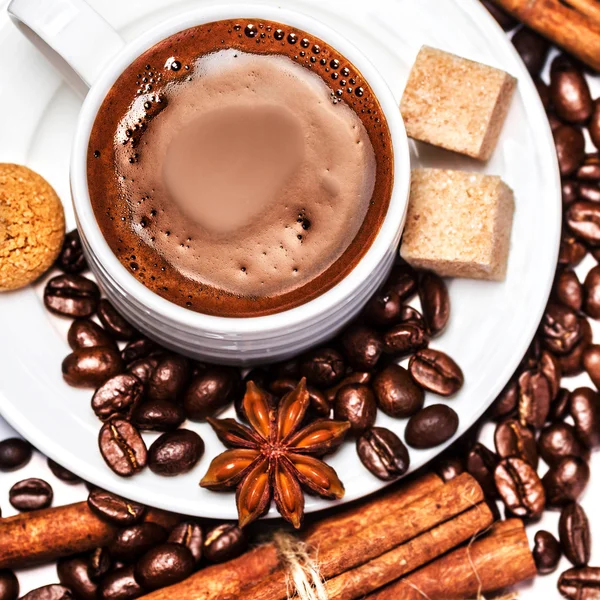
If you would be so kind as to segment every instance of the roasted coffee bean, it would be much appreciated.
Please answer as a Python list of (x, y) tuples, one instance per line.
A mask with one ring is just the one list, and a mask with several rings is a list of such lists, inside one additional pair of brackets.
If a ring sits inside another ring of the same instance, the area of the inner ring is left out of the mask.
[(140, 338), (128, 343), (122, 351), (121, 356), (124, 363), (128, 365), (140, 359), (146, 358), (150, 355), (157, 352), (160, 348), (155, 342), (147, 338)]
[(491, 0), (481, 0), (481, 2), (486, 8), (502, 28), (506, 31), (513, 29), (519, 22), (511, 15), (505, 11)]
[(440, 460), (435, 467), (435, 472), (446, 482), (450, 481), (454, 479), (465, 471), (465, 467), (462, 460), (457, 457), (451, 457)]
[(128, 500), (104, 490), (98, 489), (94, 489), (89, 495), (87, 500), (89, 508), (99, 517), (103, 520), (115, 525), (122, 527), (135, 524), (142, 520), (146, 511), (146, 507), (141, 504)]
[(569, 409), (570, 391), (561, 387), (556, 397), (551, 404), (548, 419), (549, 421), (554, 422), (562, 420), (568, 415)]
[[(300, 360), (297, 358), (293, 358), (288, 360), (278, 363), (269, 366), (268, 371), (261, 369), (267, 377), (267, 379), (279, 379), (277, 378), (295, 379), (299, 380), (301, 376), (300, 371)], [(245, 378), (245, 382), (251, 379)], [(258, 381), (254, 382), (259, 385)]]
[(583, 352), (583, 365), (587, 373), (591, 379), (594, 385), (597, 389), (600, 388), (600, 345), (591, 345)]
[(117, 350), (117, 344), (108, 334), (105, 330), (93, 321), (89, 319), (77, 319), (72, 324), (69, 329), (67, 337), (69, 345), (73, 350), (88, 347), (105, 347)]
[[(567, 179), (562, 181), (562, 185), (561, 187), (563, 208), (568, 206), (578, 198), (578, 194), (579, 182), (577, 181)], [(585, 167), (583, 166), (578, 170), (577, 175), (579, 175), (579, 172)]]
[(189, 549), (179, 544), (165, 543), (149, 550), (138, 562), (135, 567), (135, 577), (144, 589), (149, 591), (168, 586), (181, 581), (191, 575), (195, 567), (195, 561)]
[(68, 274), (79, 274), (88, 269), (87, 262), (84, 255), (79, 234), (77, 230), (73, 230), (65, 235), (63, 245), (58, 257), (55, 262), (55, 266), (59, 269)]
[(152, 472), (165, 476), (173, 476), (188, 472), (197, 464), (204, 452), (204, 443), (198, 434), (193, 431), (184, 429), (179, 429), (172, 432), (164, 433), (151, 444), (148, 453), (148, 466)]
[(456, 432), (458, 428), (458, 416), (454, 410), (446, 405), (440, 404), (434, 404), (422, 409), (410, 418), (407, 424), (405, 432), (405, 439), (408, 445), (414, 448), (421, 449), (431, 448), (443, 443), (452, 437)]
[(519, 394), (519, 389), (518, 380), (513, 377), (504, 388), (500, 394), (493, 403), (489, 413), (491, 418), (496, 421), (499, 421), (507, 417), (514, 415), (517, 409)]
[(121, 315), (107, 299), (101, 299), (98, 306), (98, 316), (102, 324), (106, 330), (114, 339), (127, 341), (132, 339), (139, 335), (137, 330)]
[(403, 475), (408, 470), (410, 462), (409, 454), (405, 445), (395, 433), (383, 427), (374, 427), (365, 431), (357, 440), (357, 453), (363, 465), (374, 475), (384, 481), (390, 481)]
[(100, 451), (106, 463), (115, 473), (124, 477), (128, 477), (140, 472), (147, 464), (147, 449), (144, 441), (136, 428), (126, 420), (116, 418), (105, 423), (99, 433), (99, 445)]
[(551, 399), (553, 400), (559, 392), (562, 374), (562, 370), (558, 359), (548, 351), (542, 351), (538, 363), (538, 367), (540, 371), (546, 378), (550, 386), (550, 391)]
[[(243, 388), (247, 382), (252, 381), (261, 389), (267, 389), (271, 378), (270, 372), (263, 368), (259, 367), (250, 370), (243, 379)], [(296, 380), (299, 376), (299, 372), (294, 376), (291, 379)]]
[(556, 507), (560, 507), (577, 500), (585, 488), (589, 480), (590, 471), (586, 462), (581, 458), (574, 456), (569, 456), (561, 459), (547, 471), (542, 480), (545, 489), (548, 506)]
[(369, 327), (361, 325), (354, 325), (344, 332), (341, 337), (341, 342), (345, 358), (353, 368), (361, 371), (373, 369), (377, 363), (381, 355), (382, 349), (382, 341), (380, 335), (373, 329)]
[(596, 203), (600, 202), (600, 188), (597, 184), (587, 183), (582, 182), (579, 186), (578, 191), (578, 198), (583, 201), (595, 202)]
[(154, 357), (148, 357), (139, 359), (127, 365), (127, 372), (135, 376), (144, 384), (148, 383), (158, 364), (158, 358)]
[(304, 356), (300, 364), (300, 372), (302, 376), (306, 377), (308, 383), (317, 386), (331, 386), (340, 381), (345, 376), (345, 364), (342, 355), (334, 349), (330, 348), (321, 348), (313, 351)]
[(579, 265), (587, 253), (587, 248), (575, 235), (568, 231), (563, 233), (561, 239), (559, 255), (559, 265), (562, 265), (572, 267)]
[(585, 297), (584, 306), (584, 310), (586, 314), (595, 319), (600, 319), (600, 265), (597, 265), (590, 270), (587, 275), (584, 282)]
[(90, 579), (88, 572), (88, 562), (85, 556), (78, 556), (63, 558), (58, 560), (57, 569), (58, 578), (60, 583), (70, 589), (78, 600), (96, 600), (97, 596), (97, 584)]
[(551, 102), (549, 86), (542, 80), (538, 76), (534, 81), (535, 86), (544, 108), (547, 113), (552, 109)]
[(588, 124), (588, 129), (591, 138), (593, 142), (597, 149), (600, 149), (600, 102), (595, 99), (592, 114), (590, 120)]
[(11, 505), (16, 509), (22, 512), (26, 512), (49, 507), (53, 499), (53, 491), (51, 486), (45, 480), (34, 478), (29, 478), (16, 483), (9, 489), (9, 500)]
[(448, 322), (450, 314), (450, 302), (448, 290), (444, 280), (433, 272), (424, 272), (421, 276), (419, 283), (419, 296), (422, 306), (423, 316), (429, 335), (434, 336), (439, 335), (445, 328)]
[(6, 569), (0, 569), (0, 600), (17, 600), (19, 594), (20, 588), (18, 580), (13, 571)]
[(338, 390), (347, 385), (358, 384), (366, 384), (370, 382), (372, 378), (372, 374), (369, 372), (355, 372), (348, 375), (335, 385), (329, 388), (325, 392), (325, 396), (328, 403), (332, 405), (334, 403)]
[(89, 578), (94, 582), (98, 582), (108, 573), (112, 566), (112, 559), (107, 549), (101, 547), (96, 549), (90, 554), (87, 566)]
[(574, 502), (564, 507), (561, 513), (559, 524), (559, 537), (565, 555), (570, 562), (576, 567), (582, 567), (587, 565), (590, 559), (591, 547), (590, 531), (588, 519), (583, 508), (578, 504)]
[(563, 55), (559, 55), (553, 61), (551, 66), (550, 89), (553, 106), (558, 116), (564, 121), (570, 123), (581, 124), (588, 120), (592, 114), (593, 104), (588, 84), (582, 72), (567, 58)]
[(598, 600), (600, 597), (600, 568), (594, 567), (584, 567), (580, 568), (573, 568), (566, 571), (561, 574), (558, 582), (558, 589), (562, 596), (571, 600)]
[(550, 43), (543, 37), (528, 27), (523, 26), (516, 32), (512, 38), (512, 42), (528, 70), (533, 78), (538, 77), (545, 63), (550, 47)]
[(581, 338), (569, 354), (556, 356), (563, 376), (574, 376), (582, 373), (584, 369), (583, 360), (583, 356), (592, 341), (592, 331), (588, 320), (581, 316), (578, 321), (581, 332)]
[(567, 306), (575, 311), (579, 311), (582, 307), (584, 294), (583, 287), (576, 274), (573, 270), (570, 269), (560, 270), (556, 277), (553, 288), (553, 298), (558, 302)]
[(143, 522), (119, 530), (108, 547), (108, 549), (112, 558), (125, 563), (133, 563), (155, 545), (163, 543), (168, 538), (168, 533), (166, 529), (155, 523), (151, 522)]
[(495, 482), (499, 494), (509, 512), (515, 516), (523, 518), (535, 518), (540, 516), (545, 506), (545, 490), (535, 469), (528, 463), (519, 458), (511, 457), (502, 460), (495, 469)]
[(65, 275), (57, 276), (49, 280), (44, 291), (44, 305), (52, 312), (58, 315), (76, 318), (86, 318), (96, 312), (100, 295), (100, 291), (94, 282), (80, 275)]
[(552, 398), (552, 393), (551, 384), (542, 372), (538, 370), (526, 370), (519, 377), (519, 390), (518, 413), (521, 424), (530, 426), (536, 429), (541, 428), (544, 424), (549, 411)]
[(583, 162), (585, 157), (585, 140), (581, 130), (569, 125), (559, 125), (553, 132), (554, 141), (556, 149), (560, 173), (563, 177), (568, 176), (575, 172)]
[(343, 387), (338, 391), (334, 405), (334, 415), (336, 420), (347, 421), (350, 423), (350, 431), (355, 434), (359, 435), (374, 425), (377, 414), (377, 405), (374, 394), (370, 387), (365, 385), (356, 384)]
[(62, 585), (56, 584), (50, 584), (37, 588), (22, 596), (20, 600), (75, 600), (75, 596), (70, 589)]
[(571, 392), (569, 403), (569, 412), (573, 418), (578, 438), (589, 448), (594, 448), (600, 445), (600, 395), (595, 391), (590, 388), (584, 387), (580, 387)]
[(32, 456), (33, 449), (29, 442), (19, 438), (8, 438), (0, 442), (0, 471), (10, 471), (22, 468), (29, 462)]
[(550, 532), (544, 530), (540, 530), (535, 534), (534, 541), (533, 556), (538, 573), (543, 574), (547, 574), (553, 572), (558, 565), (561, 555), (561, 550), (559, 542)]
[(192, 555), (196, 564), (200, 562), (202, 555), (203, 544), (204, 540), (203, 531), (201, 527), (198, 523), (191, 521), (183, 521), (176, 526), (171, 532), (168, 538), (168, 542), (173, 543), (180, 544), (188, 548)]
[(176, 430), (182, 424), (185, 419), (185, 413), (182, 405), (162, 400), (149, 400), (138, 404), (131, 414), (131, 420), (133, 424), (141, 430), (150, 430), (163, 432)]
[(542, 343), (550, 352), (559, 355), (567, 354), (572, 351), (582, 336), (582, 330), (576, 312), (566, 306), (553, 303), (548, 305), (544, 314), (541, 325)]
[(405, 418), (414, 415), (424, 406), (424, 390), (415, 383), (406, 369), (396, 364), (392, 364), (376, 374), (372, 382), (372, 386), (380, 409), (389, 416), (397, 418)]
[(99, 598), (102, 600), (134, 600), (145, 594), (141, 586), (137, 583), (134, 573), (134, 566), (130, 565), (114, 570), (104, 577), (99, 587)]
[(48, 458), (47, 462), (50, 469), (53, 474), (60, 480), (67, 483), (78, 483), (82, 480), (76, 475), (49, 458)]
[(123, 370), (124, 366), (119, 353), (115, 350), (103, 347), (93, 347), (91, 348), (81, 348), (68, 355), (63, 361), (62, 368), (63, 377), (68, 384), (74, 387), (87, 387), (96, 388), (100, 386), (105, 382), (116, 375), (120, 374)]
[(208, 417), (216, 415), (233, 402), (236, 396), (241, 395), (241, 379), (239, 369), (214, 365), (207, 368), (195, 376), (183, 395), (183, 405), (188, 418), (195, 420), (204, 420)]
[(413, 322), (406, 322), (394, 326), (387, 331), (383, 337), (383, 351), (398, 357), (402, 357), (427, 347), (429, 340), (424, 328), (420, 324)]
[(481, 443), (475, 443), (467, 456), (466, 468), (469, 473), (478, 481), (487, 497), (493, 499), (498, 497), (495, 484), (494, 473), (500, 459), (496, 454)]
[(532, 467), (537, 468), (538, 462), (538, 452), (534, 432), (529, 428), (520, 424), (517, 420), (511, 419), (498, 424), (495, 431), (494, 440), (497, 453), (502, 458), (517, 457), (529, 463)]
[(459, 366), (447, 355), (440, 351), (428, 348), (419, 351), (411, 357), (409, 364), (409, 371), (414, 380), (425, 389), (440, 395), (448, 397), (453, 395), (459, 391), (463, 384), (464, 380), (463, 374)]
[(366, 320), (370, 323), (379, 326), (390, 326), (399, 322), (403, 306), (402, 301), (397, 293), (384, 288), (376, 292), (369, 300), (365, 306), (363, 313)]
[(397, 294), (401, 301), (405, 302), (413, 297), (417, 293), (418, 281), (418, 277), (416, 271), (406, 263), (394, 266), (384, 286), (386, 290), (391, 291)]
[(589, 449), (586, 448), (578, 438), (574, 427), (568, 423), (560, 422), (556, 422), (542, 430), (538, 442), (539, 451), (541, 456), (547, 464), (551, 466), (557, 464), (564, 456), (576, 456), (588, 461), (590, 454)]
[[(330, 403), (322, 392), (313, 386), (307, 386), (307, 390), (309, 394), (310, 404), (311, 409), (317, 414), (321, 416), (329, 416), (331, 409)], [(287, 394), (293, 391), (297, 387), (298, 379), (277, 379), (271, 382), (267, 390), (272, 393), (276, 398), (280, 399)], [(241, 400), (243, 403), (243, 396)], [(244, 421), (246, 419), (244, 414)]]
[(550, 113), (547, 113), (548, 122), (550, 126), (552, 132), (553, 132), (560, 127), (561, 127), (565, 124), (552, 112), (548, 112)]
[(188, 359), (182, 356), (173, 354), (168, 354), (159, 358), (156, 368), (153, 371), (147, 385), (147, 396), (149, 400), (164, 400), (174, 402), (178, 401), (183, 393), (185, 388), (189, 381), (190, 375), (190, 364)]
[[(598, 153), (592, 153), (590, 154), (586, 154), (585, 161), (576, 172), (576, 176), (579, 181), (589, 181), (596, 182), (600, 181), (600, 157)], [(565, 185), (563, 181), (563, 190)]]
[(567, 224), (574, 234), (585, 243), (594, 246), (600, 245), (600, 203), (579, 200), (568, 207), (564, 217)]
[(97, 389), (92, 398), (91, 405), (95, 413), (101, 420), (105, 421), (114, 416), (121, 416), (128, 418), (141, 400), (144, 390), (144, 386), (140, 380), (135, 376), (130, 374), (123, 374), (114, 376)]
[(248, 542), (243, 530), (235, 524), (221, 524), (208, 531), (205, 537), (203, 545), (203, 556), (211, 562), (220, 563), (230, 560), (242, 554), (246, 549)]

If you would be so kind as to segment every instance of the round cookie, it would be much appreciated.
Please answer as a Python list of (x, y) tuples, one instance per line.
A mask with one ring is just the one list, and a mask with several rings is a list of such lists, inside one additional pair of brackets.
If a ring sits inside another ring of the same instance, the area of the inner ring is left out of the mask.
[(61, 249), (65, 233), (65, 219), (62, 204), (55, 191), (43, 177), (24, 166), (0, 163), (0, 292), (21, 288), (34, 281), (51, 267)]

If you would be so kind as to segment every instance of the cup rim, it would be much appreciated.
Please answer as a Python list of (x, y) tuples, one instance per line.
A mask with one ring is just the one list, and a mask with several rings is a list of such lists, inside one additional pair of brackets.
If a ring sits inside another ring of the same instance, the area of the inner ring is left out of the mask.
[[(71, 192), (78, 225), (90, 248), (122, 291), (134, 297), (149, 310), (186, 328), (217, 332), (224, 335), (240, 335), (278, 330), (297, 326), (334, 311), (340, 305), (351, 301), (352, 297), (393, 246), (398, 243), (408, 204), (410, 184), (410, 161), (408, 140), (398, 104), (390, 88), (369, 58), (349, 40), (324, 23), (310, 16), (294, 10), (249, 3), (204, 7), (187, 11), (164, 22), (135, 38), (109, 61), (85, 99), (79, 117), (71, 158)], [(229, 18), (248, 19), (262, 18), (280, 22), (314, 34), (329, 43), (350, 60), (365, 77), (375, 94), (388, 123), (393, 154), (394, 178), (389, 205), (379, 231), (369, 248), (352, 270), (339, 282), (327, 291), (299, 306), (267, 315), (252, 317), (222, 317), (193, 311), (163, 298), (139, 282), (122, 264), (110, 248), (101, 232), (92, 208), (87, 181), (87, 153), (89, 140), (96, 115), (106, 95), (120, 74), (142, 53), (167, 37), (190, 27)]]

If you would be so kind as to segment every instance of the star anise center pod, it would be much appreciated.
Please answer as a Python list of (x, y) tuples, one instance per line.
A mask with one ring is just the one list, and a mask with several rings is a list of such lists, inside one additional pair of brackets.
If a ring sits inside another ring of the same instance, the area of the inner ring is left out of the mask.
[(319, 418), (301, 429), (302, 422), (310, 403), (306, 383), (303, 378), (296, 388), (283, 397), (276, 408), (269, 401), (269, 396), (252, 382), (248, 383), (243, 403), (250, 427), (231, 419), (208, 419), (220, 440), (230, 449), (217, 456), (212, 462), (200, 485), (212, 490), (221, 491), (235, 488), (240, 526), (244, 526), (258, 518), (267, 511), (273, 498), (281, 515), (297, 528), (301, 525), (304, 512), (304, 489), (327, 499), (340, 499), (344, 494), (344, 488), (334, 469), (318, 458), (340, 446), (350, 423)]

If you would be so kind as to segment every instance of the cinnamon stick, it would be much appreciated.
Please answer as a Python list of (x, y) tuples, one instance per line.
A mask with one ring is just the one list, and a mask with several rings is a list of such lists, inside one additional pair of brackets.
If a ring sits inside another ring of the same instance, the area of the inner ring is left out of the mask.
[[(110, 542), (118, 528), (100, 519), (89, 508), (85, 501), (73, 504), (45, 509), (0, 519), (0, 568), (17, 568), (26, 567), (74, 554), (89, 551)], [(154, 522), (171, 529), (180, 519), (178, 515), (155, 509), (147, 509), (145, 520)]]
[(519, 0), (492, 0), (499, 6), (527, 25), (577, 57), (595, 70), (600, 70), (600, 11), (596, 0)]
[(449, 600), (460, 600), (510, 587), (535, 576), (536, 570), (523, 524), (518, 518), (505, 521), (497, 522), (488, 535), (470, 545), (458, 549), (378, 591), (367, 596), (365, 600)]
[[(267, 543), (252, 550), (241, 556), (226, 563), (215, 565), (199, 571), (187, 579), (173, 586), (161, 589), (143, 597), (146, 600), (170, 600), (174, 598), (181, 600), (222, 600), (226, 598), (237, 598), (241, 590), (266, 578), (280, 566), (280, 560), (274, 544)], [(437, 475), (429, 474), (395, 488), (381, 497), (360, 502), (338, 514), (334, 514), (310, 526), (303, 538), (310, 545), (319, 551), (353, 535), (392, 512), (396, 513), (419, 498), (431, 494), (444, 485)]]

